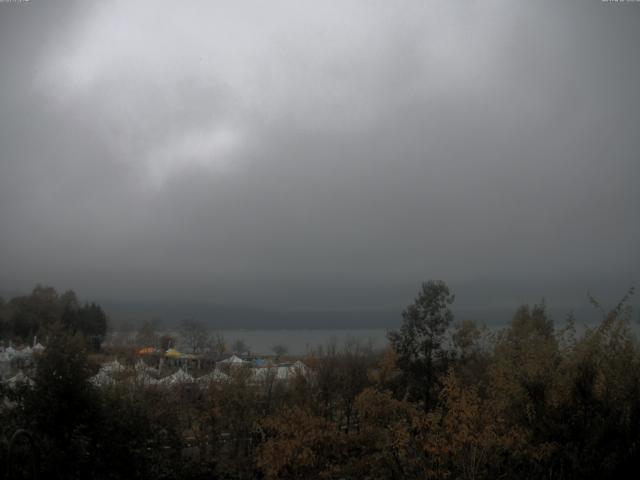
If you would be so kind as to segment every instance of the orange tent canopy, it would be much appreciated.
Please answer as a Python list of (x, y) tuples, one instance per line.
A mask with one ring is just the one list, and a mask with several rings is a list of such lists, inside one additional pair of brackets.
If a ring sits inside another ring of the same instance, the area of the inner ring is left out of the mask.
[(139, 355), (147, 355), (155, 353), (155, 348), (151, 347), (145, 347), (141, 349), (138, 352)]

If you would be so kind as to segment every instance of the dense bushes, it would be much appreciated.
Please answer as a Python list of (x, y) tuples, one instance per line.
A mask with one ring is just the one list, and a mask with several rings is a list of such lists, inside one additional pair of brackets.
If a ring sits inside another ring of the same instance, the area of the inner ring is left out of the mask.
[[(258, 452), (258, 464), (268, 478), (461, 478), (547, 478), (551, 479), (626, 478), (640, 467), (640, 349), (630, 326), (631, 312), (622, 304), (604, 316), (601, 323), (576, 336), (573, 318), (556, 330), (543, 305), (520, 307), (507, 327), (493, 334), (468, 322), (458, 324), (448, 342), (437, 328), (447, 323), (447, 292), (438, 284), (426, 284), (417, 300), (423, 313), (408, 309), (403, 330), (391, 334), (392, 343), (400, 348), (381, 357), (379, 367), (371, 372), (372, 385), (357, 395), (351, 421), (355, 428), (343, 429), (347, 414), (344, 410), (328, 418), (315, 410), (285, 410), (262, 421), (268, 435)], [(429, 295), (439, 302), (436, 309), (423, 307), (429, 288), (435, 288), (443, 295)], [(431, 385), (416, 388), (416, 382), (428, 382), (437, 371)]]
[(353, 340), (340, 349), (330, 344), (304, 359), (313, 374), (295, 377), (285, 385), (268, 376), (259, 385), (248, 381), (248, 370), (236, 370), (230, 381), (202, 389), (190, 384), (168, 389), (144, 388), (123, 384), (96, 390), (87, 380), (97, 369), (87, 361), (86, 337), (64, 325), (48, 329), (50, 341), (38, 364), (34, 387), (0, 391), (12, 407), (0, 409), (3, 434), (25, 427), (35, 434), (43, 459), (40, 472), (48, 478), (147, 479), (193, 478), (462, 479), (500, 478), (537, 479), (628, 478), (627, 472), (640, 469), (640, 349), (630, 326), (631, 313), (623, 304), (603, 315), (602, 322), (577, 334), (573, 317), (557, 329), (542, 305), (520, 307), (507, 327), (494, 332), (468, 321), (451, 324), (448, 289), (442, 283), (428, 283), (417, 299), (421, 308), (408, 308), (404, 318), (410, 325), (391, 335), (391, 346), (381, 353)]

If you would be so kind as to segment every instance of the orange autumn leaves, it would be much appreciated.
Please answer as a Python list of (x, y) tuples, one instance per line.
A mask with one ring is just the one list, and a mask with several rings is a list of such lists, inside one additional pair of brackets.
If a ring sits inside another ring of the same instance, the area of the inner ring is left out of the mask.
[(387, 391), (367, 387), (356, 399), (357, 427), (347, 433), (334, 421), (317, 416), (307, 410), (295, 408), (265, 419), (261, 424), (267, 436), (258, 453), (258, 466), (270, 479), (299, 478), (335, 478), (359, 476), (363, 478), (424, 478), (443, 479), (451, 477), (454, 465), (457, 478), (477, 478), (491, 455), (500, 450), (515, 447), (522, 439), (522, 435), (509, 430), (496, 409), (496, 404), (481, 399), (474, 388), (463, 387), (451, 370), (445, 378), (441, 392), (441, 407), (427, 413), (411, 402), (396, 399)]

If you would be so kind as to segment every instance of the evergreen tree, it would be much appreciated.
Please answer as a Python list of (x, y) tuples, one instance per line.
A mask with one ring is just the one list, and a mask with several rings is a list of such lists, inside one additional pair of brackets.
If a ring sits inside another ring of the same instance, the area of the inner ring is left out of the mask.
[(422, 284), (421, 290), (413, 303), (406, 308), (402, 314), (403, 322), (399, 331), (389, 332), (388, 337), (391, 344), (397, 354), (397, 363), (403, 374), (406, 391), (411, 399), (422, 403), (426, 411), (433, 404), (435, 400), (435, 386), (439, 375), (446, 370), (446, 353), (443, 347), (445, 333), (453, 318), (453, 314), (449, 307), (454, 302), (454, 296), (444, 281), (430, 281)]

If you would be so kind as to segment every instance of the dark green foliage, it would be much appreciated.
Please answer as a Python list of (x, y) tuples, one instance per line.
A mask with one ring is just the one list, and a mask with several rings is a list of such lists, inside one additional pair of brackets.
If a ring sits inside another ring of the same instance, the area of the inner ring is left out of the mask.
[(94, 303), (80, 304), (74, 292), (68, 291), (59, 296), (54, 288), (37, 285), (30, 294), (12, 298), (7, 304), (0, 303), (0, 334), (4, 337), (15, 338), (29, 344), (37, 334), (44, 342), (60, 322), (68, 332), (81, 334), (87, 341), (87, 346), (93, 351), (98, 351), (107, 331), (108, 320), (106, 315), (100, 306)]
[(9, 310), (8, 306), (2, 297), (0, 297), (0, 338), (5, 338), (10, 336), (11, 332), (11, 323)]
[(94, 303), (86, 304), (80, 306), (76, 303), (65, 304), (61, 319), (64, 326), (71, 332), (79, 332), (86, 338), (91, 349), (95, 351), (99, 350), (107, 329), (107, 317), (100, 306)]
[(51, 287), (44, 287), (39, 285), (35, 287), (30, 295), (15, 297), (9, 301), (9, 307), (11, 315), (11, 325), (13, 335), (26, 340), (30, 340), (34, 335), (45, 332), (56, 323), (61, 318), (62, 308), (57, 292)]
[(132, 394), (112, 387), (101, 392), (101, 418), (93, 440), (95, 452), (93, 470), (93, 478), (117, 479), (125, 478), (136, 479), (157, 478), (180, 478), (176, 471), (181, 464), (180, 453), (181, 444), (178, 425), (177, 410), (162, 408), (165, 400), (150, 392), (136, 392)]
[(443, 281), (430, 281), (422, 284), (422, 288), (414, 302), (406, 308), (402, 314), (403, 322), (399, 331), (389, 332), (388, 337), (391, 344), (398, 356), (397, 360), (398, 366), (402, 371), (407, 392), (411, 399), (421, 402), (426, 410), (433, 405), (436, 397), (435, 390), (438, 376), (446, 369), (446, 353), (443, 348), (445, 333), (453, 318), (453, 314), (449, 307), (454, 302), (454, 296)]
[(31, 430), (38, 439), (42, 456), (47, 459), (42, 465), (43, 473), (52, 478), (79, 478), (89, 472), (91, 465), (91, 431), (94, 425), (98, 424), (100, 416), (99, 402), (97, 393), (87, 381), (92, 371), (87, 361), (83, 338), (78, 335), (72, 335), (60, 328), (53, 327), (50, 331), (48, 347), (38, 360), (34, 387), (26, 389), (22, 392), (18, 421), (22, 427)]
[(80, 334), (73, 335), (61, 328), (51, 330), (48, 346), (38, 361), (34, 386), (30, 388), (25, 385), (17, 390), (2, 388), (0, 394), (17, 403), (14, 409), (0, 411), (4, 435), (8, 435), (19, 428), (25, 428), (32, 432), (37, 441), (40, 456), (45, 460), (40, 465), (42, 478), (79, 479), (114, 479), (181, 478), (179, 474), (181, 444), (176, 405), (165, 409), (166, 399), (158, 392), (155, 396), (149, 392), (112, 389), (98, 390), (87, 381), (95, 369), (88, 363), (84, 339)]
[(452, 355), (452, 365), (458, 377), (464, 384), (469, 386), (476, 385), (486, 380), (486, 374), (490, 361), (490, 354), (487, 347), (490, 342), (490, 333), (486, 326), (480, 327), (470, 320), (465, 320), (455, 325), (451, 338), (453, 350)]

